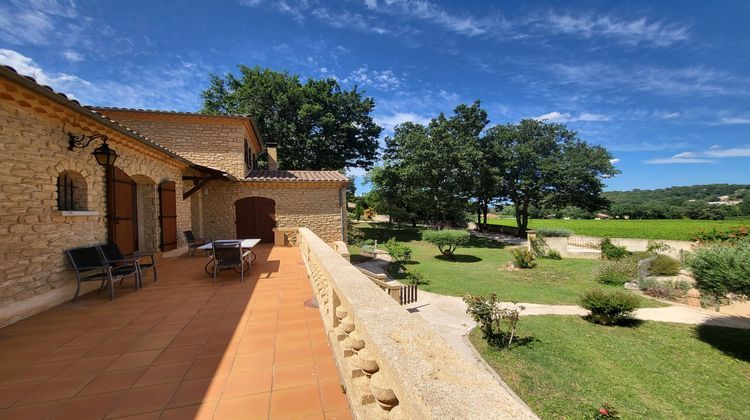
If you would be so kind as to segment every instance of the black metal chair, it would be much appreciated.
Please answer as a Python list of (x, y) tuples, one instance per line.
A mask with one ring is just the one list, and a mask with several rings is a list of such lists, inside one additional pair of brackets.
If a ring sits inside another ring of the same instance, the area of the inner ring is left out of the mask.
[(212, 283), (216, 281), (216, 277), (223, 269), (234, 268), (239, 268), (240, 274), (240, 281), (244, 282), (245, 263), (249, 269), (251, 262), (251, 251), (243, 251), (240, 245), (242, 241), (214, 241), (212, 244), (212, 254), (213, 270)]
[(190, 229), (189, 231), (183, 231), (188, 244), (188, 252), (185, 256), (190, 256), (192, 250), (192, 255), (194, 255), (196, 249), (210, 242), (210, 240), (202, 238), (195, 238), (193, 233)]
[[(115, 264), (116, 267), (123, 264), (127, 265), (129, 263), (138, 262), (139, 272), (139, 288), (143, 286), (142, 280), (144, 275), (144, 272), (151, 269), (153, 272), (154, 281), (157, 281), (157, 275), (156, 262), (154, 253), (148, 252), (142, 252), (138, 251), (132, 254), (132, 256), (128, 257), (123, 256), (119, 248), (116, 244), (111, 243), (99, 246), (99, 248), (106, 261)], [(149, 257), (150, 261), (144, 262), (141, 260)]]
[(139, 285), (139, 268), (137, 263), (127, 265), (123, 264), (118, 267), (106, 262), (98, 247), (84, 247), (80, 248), (72, 249), (66, 251), (75, 271), (77, 282), (77, 287), (73, 302), (79, 297), (82, 282), (91, 281), (102, 281), (98, 291), (100, 292), (108, 285), (110, 289), (110, 299), (113, 300), (115, 296), (114, 287), (114, 281), (123, 279), (130, 276), (134, 277), (136, 291)]

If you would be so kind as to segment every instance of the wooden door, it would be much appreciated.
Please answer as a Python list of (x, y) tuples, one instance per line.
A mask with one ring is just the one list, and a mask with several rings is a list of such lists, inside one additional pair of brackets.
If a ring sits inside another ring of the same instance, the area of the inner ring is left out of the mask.
[(136, 183), (123, 171), (115, 166), (108, 169), (107, 185), (108, 184), (107, 196), (108, 206), (108, 224), (109, 238), (110, 242), (117, 244), (123, 254), (128, 255), (136, 251), (138, 247), (137, 207), (136, 194)]
[(236, 223), (236, 231), (238, 239), (261, 239), (261, 242), (274, 242), (274, 234), (273, 230), (276, 226), (275, 213), (275, 202), (271, 199), (260, 197), (249, 197), (235, 201)]
[(162, 251), (174, 250), (177, 246), (177, 226), (176, 203), (176, 183), (173, 181), (164, 181), (159, 186), (159, 190), (160, 212), (159, 217), (161, 228), (161, 236), (160, 247)]

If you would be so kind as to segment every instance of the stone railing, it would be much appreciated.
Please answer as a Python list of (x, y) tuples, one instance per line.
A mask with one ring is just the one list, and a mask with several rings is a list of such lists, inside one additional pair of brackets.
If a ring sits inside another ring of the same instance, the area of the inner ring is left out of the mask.
[(300, 228), (297, 242), (306, 265), (353, 414), (358, 419), (503, 419), (536, 418), (532, 412), (500, 385), (498, 381), (478, 364), (471, 363), (456, 352), (419, 317), (409, 313), (328, 245), (306, 228)]

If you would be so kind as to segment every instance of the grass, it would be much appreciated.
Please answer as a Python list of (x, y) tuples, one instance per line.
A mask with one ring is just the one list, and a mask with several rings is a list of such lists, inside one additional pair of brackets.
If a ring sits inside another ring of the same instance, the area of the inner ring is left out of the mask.
[(477, 329), (470, 334), (471, 341), (484, 358), (523, 400), (542, 418), (589, 418), (602, 403), (609, 403), (625, 419), (690, 418), (697, 419), (710, 418), (729, 419), (750, 418), (750, 331), (706, 326), (698, 327), (666, 323), (646, 322), (636, 327), (606, 327), (592, 324), (578, 317), (550, 316), (524, 317), (519, 323), (520, 336), (532, 335), (533, 339), (527, 344), (508, 350), (499, 350), (488, 346)]
[[(560, 228), (570, 230), (580, 235), (603, 237), (634, 238), (672, 240), (692, 240), (694, 236), (702, 230), (723, 230), (733, 227), (750, 225), (750, 218), (722, 220), (628, 220), (619, 219), (609, 220), (571, 220), (549, 219), (532, 219), (529, 223), (529, 228)], [(516, 226), (515, 219), (489, 219), (488, 223), (501, 225)]]
[[(555, 260), (537, 259), (538, 266), (532, 269), (509, 271), (504, 267), (511, 259), (510, 251), (495, 241), (472, 236), (470, 244), (457, 250), (456, 261), (449, 261), (440, 256), (436, 246), (420, 241), (420, 230), (402, 227), (380, 232), (378, 238), (378, 229), (368, 224), (361, 224), (357, 226), (363, 230), (367, 239), (377, 239), (380, 244), (392, 236), (405, 243), (413, 249), (412, 262), (406, 265), (407, 269), (415, 269), (423, 273), (429, 284), (420, 285), (420, 289), (445, 295), (460, 296), (467, 292), (476, 295), (486, 295), (495, 292), (502, 301), (510, 301), (547, 304), (576, 304), (580, 296), (588, 289), (599, 286), (605, 289), (621, 289), (621, 287), (602, 285), (595, 281), (593, 273), (601, 262), (597, 260), (571, 259)], [(643, 307), (657, 307), (665, 305), (649, 298), (640, 298)], [(350, 251), (356, 260), (360, 250), (356, 247), (350, 247)], [(391, 272), (392, 277), (403, 278), (403, 273)]]

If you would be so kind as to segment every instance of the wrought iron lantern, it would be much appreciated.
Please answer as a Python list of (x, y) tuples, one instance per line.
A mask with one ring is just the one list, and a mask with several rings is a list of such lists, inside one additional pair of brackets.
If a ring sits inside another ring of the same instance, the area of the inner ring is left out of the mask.
[(79, 148), (84, 149), (93, 141), (98, 139), (102, 140), (102, 144), (96, 148), (92, 153), (99, 165), (107, 167), (109, 166), (113, 166), (118, 156), (118, 155), (115, 151), (111, 149), (107, 143), (108, 137), (102, 134), (96, 134), (88, 136), (84, 135), (76, 136), (68, 131), (69, 141), (69, 145), (68, 150), (74, 150), (74, 148)]

